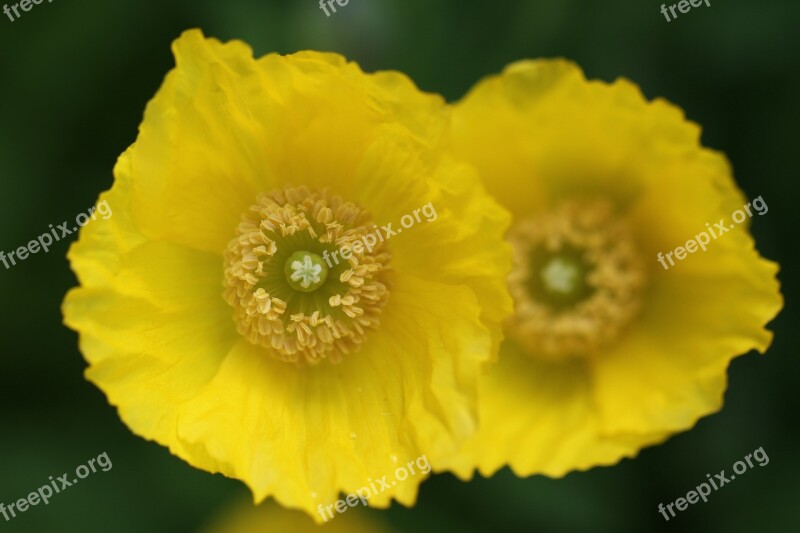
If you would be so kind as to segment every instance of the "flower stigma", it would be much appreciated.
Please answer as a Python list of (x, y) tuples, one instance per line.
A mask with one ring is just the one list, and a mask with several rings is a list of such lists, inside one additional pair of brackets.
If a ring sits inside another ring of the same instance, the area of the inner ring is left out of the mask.
[(288, 283), (294, 289), (303, 292), (313, 292), (322, 286), (326, 281), (328, 274), (328, 268), (322, 257), (316, 254), (305, 251), (297, 251), (290, 256), (286, 261), (285, 266), (285, 271)]

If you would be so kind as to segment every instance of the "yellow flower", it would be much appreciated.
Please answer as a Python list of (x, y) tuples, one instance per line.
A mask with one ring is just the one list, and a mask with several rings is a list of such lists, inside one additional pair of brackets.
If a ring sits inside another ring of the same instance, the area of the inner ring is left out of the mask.
[(208, 526), (202, 529), (202, 533), (264, 533), (268, 532), (317, 533), (321, 531), (325, 533), (389, 533), (394, 530), (383, 523), (373, 519), (370, 512), (358, 509), (349, 511), (331, 520), (322, 528), (301, 512), (283, 509), (273, 502), (269, 502), (258, 506), (245, 503), (232, 506), (226, 509)]
[(508, 322), (498, 365), (479, 385), (480, 432), (459, 455), (441, 464), (468, 478), (476, 467), (486, 476), (507, 464), (519, 475), (542, 474), (559, 477), (572, 470), (612, 464), (693, 425), (700, 417), (721, 409), (729, 360), (752, 349), (765, 352), (773, 336), (764, 327), (782, 307), (775, 264), (759, 257), (745, 222), (665, 270), (657, 259), (659, 252), (668, 253), (742, 207), (748, 203), (736, 185), (724, 155), (700, 146), (700, 127), (685, 120), (681, 110), (662, 100), (647, 102), (634, 84), (623, 79), (611, 84), (586, 80), (578, 66), (562, 60), (522, 61), (479, 83), (454, 110), (454, 154), (475, 165), (488, 188), (515, 217), (508, 235), (516, 256), (509, 284), (515, 303), (515, 315)]
[[(442, 149), (448, 136), (449, 110), (440, 97), (421, 93), (406, 76), (392, 71), (368, 75), (338, 55), (312, 52), (254, 58), (247, 44), (237, 41), (222, 44), (193, 29), (174, 42), (176, 66), (147, 108), (138, 138), (116, 163), (114, 187), (101, 196), (115, 210), (112, 219), (85, 227), (68, 256), (81, 284), (67, 295), (64, 305), (65, 323), (80, 333), (80, 347), (89, 365), (85, 376), (103, 390), (134, 433), (158, 442), (195, 467), (245, 481), (259, 502), (271, 495), (286, 506), (302, 508), (321, 521), (316, 509), (394, 472), (397, 467), (424, 454), (433, 461), (449, 453), (475, 429), (477, 375), (501, 336), (501, 323), (512, 310), (504, 280), (512, 261), (502, 237), (510, 216), (485, 194), (472, 168), (450, 161)], [(408, 506), (414, 503), (421, 474), (371, 496), (369, 505), (384, 507), (394, 498)]]

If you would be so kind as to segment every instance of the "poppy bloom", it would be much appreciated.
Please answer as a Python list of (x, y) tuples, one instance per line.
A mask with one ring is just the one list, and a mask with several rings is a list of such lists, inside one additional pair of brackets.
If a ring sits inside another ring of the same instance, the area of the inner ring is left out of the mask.
[[(516, 311), (507, 323), (499, 363), (479, 385), (480, 431), (459, 454), (434, 467), (446, 466), (468, 478), (476, 467), (486, 476), (507, 464), (519, 475), (544, 474), (552, 477), (598, 465), (610, 465), (695, 424), (699, 418), (721, 409), (730, 359), (754, 349), (764, 353), (773, 338), (765, 326), (782, 308), (776, 264), (758, 256), (746, 222), (710, 239), (704, 250), (687, 242), (723, 219), (725, 226), (748, 203), (734, 181), (729, 164), (722, 154), (700, 146), (700, 127), (685, 120), (681, 110), (663, 100), (647, 101), (633, 83), (622, 79), (610, 84), (587, 80), (577, 66), (561, 59), (513, 63), (503, 74), (483, 80), (455, 107), (453, 153), (476, 166), (489, 190), (515, 217), (507, 237), (514, 249), (514, 267), (508, 281)], [(687, 244), (675, 267), (663, 268), (658, 255)]]
[[(84, 228), (68, 256), (81, 285), (68, 294), (63, 307), (66, 324), (80, 333), (80, 347), (89, 365), (85, 376), (103, 390), (134, 433), (160, 443), (193, 466), (247, 482), (258, 503), (270, 495), (286, 506), (302, 508), (321, 522), (317, 508), (390, 473), (408, 460), (425, 454), (432, 460), (446, 455), (475, 430), (475, 395), (479, 371), (499, 343), (502, 322), (512, 308), (504, 281), (511, 264), (510, 248), (502, 240), (510, 216), (486, 194), (472, 168), (448, 159), (449, 108), (440, 97), (420, 92), (406, 76), (395, 72), (368, 74), (336, 54), (310, 52), (254, 58), (248, 46), (238, 40), (224, 44), (191, 30), (173, 44), (177, 64), (147, 107), (137, 140), (117, 161), (113, 188), (101, 196), (114, 208), (114, 219)], [(370, 506), (387, 506), (393, 497), (406, 505), (414, 504), (420, 475), (371, 496)]]

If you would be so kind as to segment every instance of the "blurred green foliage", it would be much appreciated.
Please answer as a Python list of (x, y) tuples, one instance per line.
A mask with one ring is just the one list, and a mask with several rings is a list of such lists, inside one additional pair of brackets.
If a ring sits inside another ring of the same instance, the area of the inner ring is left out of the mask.
[[(354, 0), (328, 18), (315, 1), (209, 0), (138, 1), (58, 0), (37, 6), (14, 23), (0, 16), (0, 249), (9, 251), (93, 205), (99, 192), (111, 186), (114, 159), (133, 141), (145, 106), (172, 65), (170, 44), (185, 28), (201, 27), (208, 36), (249, 41), (257, 55), (306, 49), (335, 50), (357, 61), (367, 70), (400, 69), (424, 88), (457, 100), (478, 79), (524, 57), (563, 56), (578, 61), (590, 77), (611, 80), (622, 75), (639, 83), (647, 97), (664, 96), (682, 107), (690, 119), (704, 125), (703, 143), (728, 154), (747, 197), (763, 196), (770, 213), (755, 220), (753, 230), (762, 254), (783, 264), (781, 278), (789, 305), (774, 323), (776, 341), (766, 358), (751, 354), (733, 362), (724, 411), (701, 421), (694, 429), (617, 466), (570, 474), (564, 480), (518, 479), (507, 471), (465, 485), (451, 476), (438, 476), (423, 484), (417, 507), (374, 514), (401, 530), (604, 532), (685, 530), (690, 531), (795, 531), (800, 461), (797, 452), (797, 334), (790, 331), (797, 318), (796, 248), (792, 231), (797, 228), (796, 128), (800, 118), (798, 59), (800, 4), (789, 0), (730, 0), (691, 12), (668, 24), (659, 12), (660, 2), (561, 0)], [(9, 270), (0, 267), (2, 347), (0, 378), (0, 501), (9, 503), (105, 451), (114, 463), (112, 471), (100, 473), (8, 523), (0, 519), (0, 531), (193, 532), (230, 501), (248, 494), (240, 483), (192, 469), (160, 447), (131, 435), (96, 388), (85, 381), (75, 334), (61, 326), (60, 299), (75, 282), (65, 259), (68, 243), (63, 242)], [(657, 513), (658, 502), (669, 502), (761, 445), (769, 453), (770, 465), (755, 469), (667, 523)]]

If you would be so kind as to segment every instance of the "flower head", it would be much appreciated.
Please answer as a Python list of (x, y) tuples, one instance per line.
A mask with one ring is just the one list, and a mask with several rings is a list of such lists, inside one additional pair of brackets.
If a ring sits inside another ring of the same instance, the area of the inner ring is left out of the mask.
[[(512, 260), (502, 237), (509, 215), (485, 194), (472, 170), (445, 157), (450, 112), (440, 97), (421, 93), (405, 76), (391, 71), (368, 75), (338, 55), (312, 52), (254, 58), (244, 42), (219, 43), (190, 30), (173, 44), (177, 63), (146, 110), (137, 140), (117, 161), (113, 188), (102, 196), (116, 211), (108, 224), (86, 227), (68, 255), (81, 285), (68, 294), (64, 304), (65, 323), (80, 333), (80, 347), (89, 365), (86, 377), (100, 387), (133, 432), (160, 443), (196, 467), (245, 481), (258, 502), (271, 495), (287, 506), (302, 508), (319, 520), (316, 509), (393, 472), (401, 460), (426, 454), (432, 461), (451, 452), (474, 428), (477, 373), (499, 343), (501, 322), (512, 309), (503, 281)], [(386, 506), (392, 498), (411, 505), (423, 475), (371, 495), (370, 506)], [(419, 207), (431, 205), (436, 217), (421, 218)]]
[(445, 465), (467, 478), (476, 467), (487, 476), (508, 463), (516, 473), (560, 476), (572, 470), (611, 464), (694, 424), (700, 417), (721, 409), (730, 359), (753, 349), (764, 352), (772, 340), (765, 326), (783, 306), (775, 276), (778, 265), (759, 257), (745, 223), (669, 269), (662, 268), (658, 254), (685, 244), (712, 223), (726, 218), (747, 203), (733, 179), (725, 156), (700, 146), (700, 127), (685, 120), (680, 109), (662, 100), (647, 102), (635, 85), (623, 79), (610, 84), (586, 80), (577, 65), (562, 60), (522, 61), (479, 83), (454, 111), (454, 154), (476, 165), (488, 188), (515, 216), (508, 235), (516, 258), (509, 283), (516, 309), (508, 323), (498, 366), (481, 382), (479, 400), (480, 432)]

